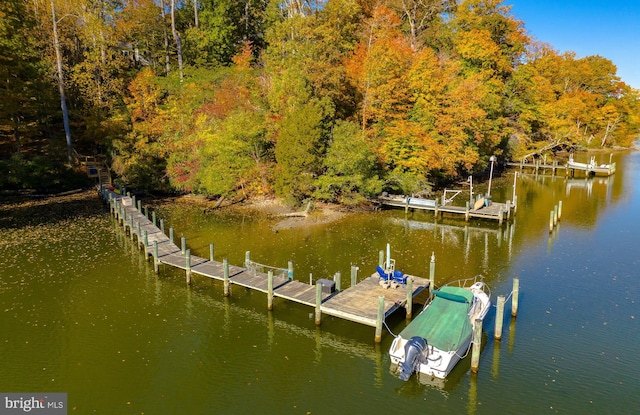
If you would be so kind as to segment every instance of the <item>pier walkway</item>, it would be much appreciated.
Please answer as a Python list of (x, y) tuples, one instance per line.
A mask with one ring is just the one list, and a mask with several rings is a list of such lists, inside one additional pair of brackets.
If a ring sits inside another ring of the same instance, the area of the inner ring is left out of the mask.
[(109, 205), (110, 212), (132, 239), (137, 238), (138, 246), (143, 249), (146, 257), (153, 260), (155, 272), (159, 272), (160, 264), (184, 270), (189, 285), (193, 274), (224, 282), (224, 296), (230, 295), (229, 286), (234, 284), (267, 294), (267, 306), (270, 311), (273, 306), (273, 298), (279, 298), (316, 308), (315, 323), (320, 325), (322, 313), (376, 328), (375, 341), (380, 343), (383, 323), (387, 317), (400, 308), (405, 308), (407, 317), (411, 317), (413, 298), (429, 288), (433, 283), (434, 256), (432, 262), (430, 279), (409, 275), (405, 285), (394, 288), (386, 288), (380, 285), (377, 273), (357, 282), (357, 267), (352, 266), (351, 279), (351, 286), (341, 291), (339, 272), (333, 280), (319, 279), (313, 285), (293, 279), (293, 272), (276, 274), (271, 271), (264, 273), (251, 266), (250, 253), (246, 253), (245, 267), (230, 265), (226, 259), (221, 262), (215, 261), (212, 256), (208, 259), (192, 255), (186, 247), (185, 237), (181, 238), (181, 246), (176, 245), (173, 240), (174, 231), (171, 227), (169, 236), (165, 235), (163, 220), (159, 225), (154, 211), (149, 218), (148, 208), (143, 210), (139, 200), (136, 207), (135, 197), (124, 196), (102, 187), (100, 191), (102, 197)]
[(477, 208), (471, 206), (467, 201), (465, 207), (446, 204), (441, 206), (437, 200), (417, 198), (406, 196), (387, 195), (389, 196), (379, 196), (377, 200), (380, 205), (391, 207), (405, 208), (405, 210), (414, 209), (433, 211), (436, 215), (444, 213), (459, 215), (463, 215), (467, 221), (471, 218), (477, 218), (491, 220), (495, 220), (502, 224), (505, 219), (509, 219), (512, 213), (515, 213), (516, 204), (509, 201), (505, 203), (493, 202), (487, 206), (483, 204)]
[(566, 164), (562, 165), (556, 161), (549, 163), (539, 159), (534, 162), (507, 162), (506, 165), (512, 167), (517, 167), (521, 170), (527, 168), (534, 169), (537, 174), (540, 170), (544, 171), (551, 170), (553, 176), (558, 171), (563, 170), (566, 176), (574, 176), (575, 171), (583, 171), (588, 176), (612, 176), (616, 171), (616, 163), (611, 161), (607, 164), (596, 164), (595, 157), (591, 157), (589, 163), (575, 162), (572, 155)]

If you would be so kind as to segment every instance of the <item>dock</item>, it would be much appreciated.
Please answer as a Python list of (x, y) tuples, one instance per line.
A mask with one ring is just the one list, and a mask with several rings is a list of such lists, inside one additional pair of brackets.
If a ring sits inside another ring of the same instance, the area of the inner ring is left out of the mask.
[[(159, 272), (160, 265), (170, 266), (185, 271), (187, 284), (191, 284), (193, 274), (223, 282), (225, 296), (230, 295), (230, 286), (234, 284), (240, 286), (267, 294), (267, 308), (272, 311), (274, 298), (279, 298), (315, 308), (315, 322), (319, 325), (323, 314), (343, 319), (375, 328), (375, 342), (381, 342), (383, 324), (386, 318), (402, 307), (406, 310), (407, 316), (411, 318), (413, 299), (432, 285), (435, 259), (433, 255), (430, 279), (409, 275), (406, 284), (395, 288), (386, 288), (380, 285), (377, 273), (357, 282), (357, 267), (351, 266), (351, 285), (342, 291), (341, 287), (340, 274), (336, 273), (333, 279), (317, 279), (314, 284), (298, 281), (293, 278), (292, 264), (286, 269), (264, 266), (251, 260), (249, 251), (245, 252), (245, 264), (241, 266), (232, 265), (225, 259), (221, 262), (213, 260), (213, 244), (208, 259), (192, 255), (186, 244), (186, 239), (182, 236), (179, 247), (174, 241), (174, 229), (169, 229), (169, 236), (165, 233), (163, 220), (158, 221), (154, 211), (150, 216), (147, 208), (143, 209), (140, 200), (136, 204), (135, 196), (125, 196), (101, 186), (100, 191), (101, 196), (109, 206), (110, 213), (130, 236), (132, 240), (136, 239), (140, 249), (144, 250), (145, 257), (153, 261), (155, 272)], [(383, 252), (380, 250), (380, 264), (383, 260)], [(390, 250), (387, 246), (387, 258)], [(262, 271), (268, 268), (268, 272)]]
[(535, 172), (551, 170), (553, 176), (557, 174), (555, 173), (562, 170), (565, 176), (574, 176), (576, 171), (584, 172), (588, 176), (612, 176), (616, 171), (616, 163), (611, 161), (607, 164), (596, 164), (595, 157), (591, 157), (589, 163), (575, 162), (572, 154), (566, 164), (560, 164), (556, 161), (549, 163), (543, 160), (538, 159), (534, 162), (525, 162), (524, 160), (519, 162), (507, 162), (506, 165), (512, 167), (517, 167), (521, 170), (526, 168), (535, 170)]
[(463, 216), (467, 222), (470, 218), (477, 218), (498, 221), (501, 225), (504, 220), (508, 220), (513, 212), (515, 214), (516, 204), (508, 200), (506, 203), (492, 202), (488, 205), (482, 204), (476, 208), (475, 203), (473, 207), (468, 200), (465, 207), (448, 204), (440, 204), (438, 200), (417, 198), (408, 196), (388, 195), (380, 195), (377, 200), (380, 205), (390, 207), (402, 208), (406, 211), (413, 209), (432, 211), (436, 215), (444, 213)]

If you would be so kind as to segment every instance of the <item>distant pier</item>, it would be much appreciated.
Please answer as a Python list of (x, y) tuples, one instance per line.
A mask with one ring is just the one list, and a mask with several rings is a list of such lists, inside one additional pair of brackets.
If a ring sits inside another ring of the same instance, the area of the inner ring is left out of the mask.
[(515, 211), (516, 207), (515, 203), (508, 201), (506, 203), (492, 202), (488, 204), (481, 203), (477, 206), (473, 206), (467, 201), (465, 207), (446, 204), (439, 204), (438, 200), (417, 198), (408, 196), (388, 195), (378, 197), (377, 202), (382, 206), (402, 208), (406, 211), (413, 209), (432, 211), (437, 215), (445, 213), (464, 216), (467, 221), (471, 218), (477, 218), (498, 221), (500, 225), (511, 216)]

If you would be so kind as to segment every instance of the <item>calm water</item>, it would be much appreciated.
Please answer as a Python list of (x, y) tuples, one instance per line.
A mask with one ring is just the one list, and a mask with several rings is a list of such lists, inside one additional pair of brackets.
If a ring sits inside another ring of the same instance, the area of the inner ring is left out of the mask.
[[(635, 354), (639, 341), (640, 153), (614, 155), (619, 170), (612, 178), (578, 179), (527, 176), (517, 179), (518, 213), (508, 227), (480, 221), (467, 223), (447, 217), (436, 221), (431, 213), (408, 213), (399, 210), (350, 215), (335, 223), (307, 228), (272, 231), (277, 219), (235, 212), (203, 213), (199, 206), (159, 207), (158, 212), (197, 255), (208, 257), (210, 243), (214, 243), (216, 259), (228, 258), (232, 264), (241, 264), (248, 249), (254, 261), (286, 268), (288, 260), (294, 261), (296, 280), (327, 278), (340, 270), (344, 288), (348, 285), (351, 263), (360, 267), (360, 278), (373, 273), (380, 252), (389, 242), (399, 270), (427, 277), (431, 252), (436, 253), (436, 283), (482, 274), (492, 287), (494, 297), (511, 292), (512, 277), (520, 277), (520, 308), (517, 320), (506, 320), (502, 343), (493, 342), (494, 312), (487, 317), (485, 343), (478, 375), (470, 375), (468, 359), (462, 362), (443, 385), (422, 384), (416, 377), (405, 383), (390, 373), (387, 350), (394, 336), (386, 331), (381, 345), (373, 344), (374, 329), (326, 317), (320, 328), (315, 327), (310, 308), (275, 299), (274, 312), (266, 312), (266, 295), (233, 287), (231, 298), (222, 297), (222, 284), (196, 276), (191, 287), (186, 286), (183, 272), (162, 268), (159, 275), (98, 204), (95, 214), (15, 229), (0, 228), (0, 392), (68, 392), (71, 414), (335, 414), (432, 412), (442, 414), (612, 414), (634, 414), (640, 406), (640, 361)], [(507, 172), (493, 181), (493, 200), (512, 199), (513, 174)], [(550, 237), (548, 230), (549, 213), (560, 200), (564, 201), (561, 223)], [(387, 323), (395, 334), (406, 324), (402, 311)]]

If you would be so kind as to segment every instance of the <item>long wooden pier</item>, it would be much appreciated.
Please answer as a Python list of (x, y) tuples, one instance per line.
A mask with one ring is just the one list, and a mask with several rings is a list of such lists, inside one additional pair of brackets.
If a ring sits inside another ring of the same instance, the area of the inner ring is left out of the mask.
[[(136, 237), (139, 248), (144, 249), (145, 257), (153, 259), (154, 269), (157, 273), (162, 264), (184, 270), (189, 285), (194, 274), (223, 282), (225, 296), (230, 295), (230, 285), (234, 284), (267, 294), (267, 309), (272, 310), (274, 297), (280, 298), (315, 308), (315, 322), (320, 325), (322, 313), (369, 326), (375, 327), (375, 341), (380, 343), (382, 336), (382, 327), (386, 318), (400, 308), (406, 308), (407, 317), (411, 317), (413, 298), (433, 286), (433, 274), (435, 259), (432, 255), (431, 275), (429, 279), (408, 275), (406, 285), (394, 288), (386, 288), (380, 285), (377, 274), (368, 277), (357, 283), (357, 267), (352, 267), (350, 287), (342, 290), (340, 286), (340, 279), (319, 279), (313, 285), (303, 282), (294, 280), (292, 270), (274, 275), (273, 270), (266, 273), (257, 270), (247, 251), (244, 267), (230, 265), (226, 259), (220, 262), (214, 260), (212, 247), (209, 259), (192, 255), (187, 247), (185, 238), (181, 237), (181, 246), (174, 244), (174, 230), (170, 229), (169, 236), (165, 233), (163, 221), (159, 224), (154, 211), (150, 217), (147, 207), (143, 210), (140, 200), (136, 203), (135, 197), (121, 195), (105, 188), (100, 188), (101, 196), (109, 204), (110, 212), (129, 234), (132, 240)], [(380, 262), (382, 262), (382, 251), (380, 251)]]

